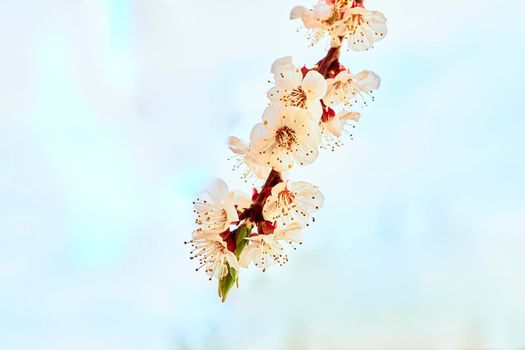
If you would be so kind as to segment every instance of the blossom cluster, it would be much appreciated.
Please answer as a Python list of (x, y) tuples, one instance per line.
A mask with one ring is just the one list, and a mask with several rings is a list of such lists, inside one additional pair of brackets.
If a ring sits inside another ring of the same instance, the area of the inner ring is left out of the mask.
[(293, 9), (291, 13), (291, 18), (296, 19), (301, 18), (305, 27), (310, 30), (310, 38), (313, 45), (320, 41), (327, 34), (330, 38), (332, 47), (339, 47), (345, 39), (349, 49), (356, 51), (365, 51), (371, 48), (375, 42), (382, 40), (387, 33), (386, 19), (382, 13), (378, 11), (370, 11), (364, 8), (364, 1), (343, 0), (320, 0), (313, 8), (309, 9), (302, 6), (298, 6)]
[(185, 242), (193, 247), (189, 258), (198, 261), (197, 271), (203, 269), (211, 279), (216, 277), (219, 281), (219, 295), (224, 301), (232, 286), (237, 284), (240, 270), (253, 264), (264, 271), (272, 265), (284, 265), (288, 260), (287, 249), (303, 242), (303, 230), (315, 220), (313, 216), (323, 205), (324, 197), (318, 187), (307, 182), (289, 180), (289, 171), (295, 166), (306, 166), (314, 162), (322, 149), (333, 151), (342, 145), (345, 135), (352, 139), (352, 131), (361, 114), (355, 111), (357, 106), (366, 106), (373, 100), (372, 93), (380, 86), (380, 79), (374, 72), (366, 70), (356, 73), (339, 63), (340, 47), (347, 41), (349, 50), (365, 51), (386, 35), (385, 17), (379, 12), (366, 10), (362, 0), (320, 0), (313, 8), (295, 7), (291, 12), (291, 19), (300, 18), (307, 29), (312, 40), (317, 43), (326, 33), (330, 38), (331, 47), (324, 58), (311, 67), (295, 65), (291, 57), (280, 58), (272, 64), (273, 85), (267, 93), (269, 105), (263, 113), (260, 121), (251, 130), (249, 142), (245, 142), (237, 137), (230, 137), (227, 144), (237, 160), (235, 168), (243, 168), (243, 178), (265, 181), (260, 190), (254, 189), (251, 196), (239, 191), (230, 191), (224, 181), (217, 178), (203, 196), (194, 202), (196, 228), (190, 241)]

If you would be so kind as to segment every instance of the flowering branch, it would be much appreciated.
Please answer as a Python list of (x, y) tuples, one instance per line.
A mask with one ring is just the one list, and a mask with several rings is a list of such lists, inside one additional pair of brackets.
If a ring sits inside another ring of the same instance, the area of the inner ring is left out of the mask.
[(327, 74), (330, 66), (336, 61), (339, 59), (340, 53), (340, 46), (336, 47), (334, 47), (330, 48), (326, 55), (323, 59), (319, 61), (317, 71), (322, 75), (326, 77)]
[(229, 191), (227, 185), (218, 178), (205, 193), (205, 198), (194, 201), (197, 228), (193, 233), (192, 240), (185, 242), (193, 247), (189, 258), (199, 261), (198, 270), (204, 268), (210, 280), (214, 277), (219, 278), (218, 293), (224, 303), (231, 288), (238, 283), (240, 268), (253, 264), (264, 271), (272, 265), (282, 265), (289, 260), (282, 244), (302, 244), (302, 230), (315, 220), (312, 215), (324, 204), (324, 197), (317, 187), (306, 182), (286, 180), (286, 173), (296, 165), (303, 166), (311, 164), (319, 156), (319, 149), (335, 149), (343, 144), (343, 133), (352, 136), (347, 127), (354, 127), (361, 114), (352, 110), (358, 102), (365, 106), (374, 98), (370, 94), (380, 86), (380, 78), (370, 70), (354, 74), (339, 62), (341, 48), (346, 41), (348, 48), (355, 51), (366, 51), (386, 36), (386, 20), (382, 13), (365, 9), (362, 0), (321, 0), (312, 9), (298, 6), (291, 10), (291, 19), (301, 19), (313, 46), (324, 37), (329, 37), (331, 46), (324, 57), (311, 68), (294, 66), (290, 56), (276, 60), (271, 67), (274, 78), (274, 86), (266, 93), (271, 105), (263, 112), (262, 121), (253, 127), (248, 145), (236, 137), (229, 137), (228, 144), (237, 159), (236, 168), (245, 168), (244, 178), (254, 177), (265, 181), (260, 190), (254, 189), (251, 198), (239, 191)]

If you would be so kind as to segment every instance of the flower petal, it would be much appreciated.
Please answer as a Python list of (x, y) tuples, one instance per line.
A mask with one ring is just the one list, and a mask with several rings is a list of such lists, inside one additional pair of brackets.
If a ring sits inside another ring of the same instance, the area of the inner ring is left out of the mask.
[(277, 228), (274, 234), (276, 239), (283, 240), (289, 242), (303, 243), (303, 237), (302, 226), (296, 223), (293, 223), (286, 228), (284, 229)]
[(314, 101), (310, 101), (307, 105), (306, 108), (310, 113), (311, 119), (314, 121), (319, 121), (322, 116), (323, 112), (322, 105), (319, 99)]
[(294, 20), (295, 19), (300, 18), (302, 14), (303, 13), (308, 10), (303, 6), (296, 6), (291, 10), (290, 15), (290, 19)]
[(285, 172), (293, 168), (295, 161), (293, 154), (288, 152), (279, 151), (279, 150), (276, 146), (273, 153), (269, 157), (269, 161), (272, 167), (277, 171), (281, 172)]
[(247, 268), (249, 265), (254, 259), (257, 254), (257, 247), (254, 245), (249, 245), (244, 248), (239, 258), (239, 263), (241, 267)]
[(356, 122), (359, 121), (361, 114), (358, 112), (344, 112), (337, 116), (338, 119), (345, 121), (349, 120), (356, 121)]
[(228, 147), (233, 153), (241, 155), (245, 154), (249, 152), (249, 146), (237, 137), (234, 136), (230, 136), (227, 141)]
[(337, 137), (340, 137), (342, 134), (342, 129), (344, 125), (344, 123), (338, 118), (333, 118), (323, 123), (323, 125), (327, 131), (328, 131), (332, 134)]
[(306, 75), (302, 83), (302, 87), (305, 92), (310, 100), (320, 99), (326, 94), (327, 86), (325, 78), (317, 71), (311, 70)]
[(226, 199), (229, 193), (229, 192), (228, 188), (226, 184), (222, 179), (218, 178), (216, 178), (208, 188), (206, 191), (210, 198), (214, 204), (219, 205)]
[(251, 198), (246, 194), (243, 192), (239, 190), (234, 190), (236, 191), (233, 191), (234, 196), (233, 201), (233, 205), (236, 206), (237, 210), (242, 210), (247, 208), (251, 206), (252, 202)]
[(308, 165), (314, 162), (317, 158), (319, 154), (317, 147), (314, 148), (309, 146), (303, 146), (295, 152), (294, 153), (294, 157), (297, 162), (302, 166)]
[(381, 80), (379, 76), (372, 71), (365, 70), (351, 77), (353, 78), (351, 79), (355, 80), (355, 84), (359, 85), (359, 87), (366, 91), (370, 92), (379, 88)]
[(271, 73), (276, 74), (282, 72), (283, 70), (287, 70), (293, 67), (292, 61), (292, 57), (290, 56), (285, 56), (274, 61), (271, 67)]

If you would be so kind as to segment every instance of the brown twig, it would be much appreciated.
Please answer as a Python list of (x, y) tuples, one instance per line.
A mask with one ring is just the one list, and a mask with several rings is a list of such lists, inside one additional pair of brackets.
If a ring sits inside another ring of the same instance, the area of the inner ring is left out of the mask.
[(332, 64), (333, 63), (339, 59), (340, 53), (340, 47), (335, 47), (337, 48), (330, 48), (325, 57), (320, 61), (319, 61), (317, 70), (321, 75), (325, 76), (328, 72), (329, 68)]
[(282, 181), (280, 173), (273, 168), (268, 177), (257, 196), (250, 207), (240, 214), (239, 219), (242, 220), (247, 219), (251, 219), (254, 223), (258, 223), (264, 220), (262, 214), (262, 210), (265, 202), (267, 198), (270, 194), (270, 189), (280, 182)]

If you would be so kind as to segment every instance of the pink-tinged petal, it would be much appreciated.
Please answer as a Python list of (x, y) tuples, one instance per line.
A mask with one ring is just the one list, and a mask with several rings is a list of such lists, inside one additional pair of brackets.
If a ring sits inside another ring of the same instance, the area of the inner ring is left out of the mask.
[(226, 225), (225, 229), (228, 228), (231, 223), (239, 221), (238, 213), (236, 208), (235, 207), (235, 194), (232, 192), (230, 192), (227, 197), (223, 204), (223, 208), (226, 212), (227, 218), (225, 225)]
[(240, 256), (239, 261), (240, 266), (247, 268), (257, 255), (257, 246), (252, 244), (245, 247)]
[(228, 147), (233, 153), (241, 155), (245, 154), (249, 152), (249, 146), (237, 137), (234, 136), (230, 136), (227, 141)]
[(290, 19), (295, 20), (293, 19), (297, 19), (301, 17), (302, 13), (306, 12), (308, 10), (303, 6), (296, 6), (291, 10), (290, 15)]
[(350, 120), (358, 122), (360, 118), (361, 114), (357, 112), (344, 112), (340, 115), (339, 114), (338, 119), (345, 121)]
[(321, 104), (320, 100), (316, 100), (308, 103), (306, 107), (309, 112), (310, 112), (310, 116), (311, 120), (316, 121), (318, 122), (322, 116), (323, 112), (322, 104)]
[(278, 85), (282, 85), (284, 88), (289, 89), (293, 89), (301, 85), (303, 78), (302, 72), (300, 68), (294, 66), (293, 68), (286, 70), (281, 73), (282, 79), (278, 81)]
[(294, 162), (294, 158), (292, 154), (285, 151), (281, 150), (280, 151), (278, 147), (274, 148), (274, 154), (269, 155), (269, 160), (271, 165), (275, 170), (280, 172), (284, 172), (288, 171), (293, 168)]
[(320, 99), (326, 94), (327, 86), (325, 78), (317, 71), (312, 70), (307, 73), (302, 83), (302, 87), (309, 99), (313, 100), (316, 99)]
[(346, 11), (345, 12), (343, 19), (347, 19), (353, 15), (365, 15), (367, 11), (367, 10), (361, 7), (355, 7), (350, 9), (349, 9)]
[(245, 162), (248, 167), (253, 173), (256, 177), (263, 180), (267, 179), (268, 176), (271, 170), (271, 168), (267, 166), (265, 159), (265, 158), (257, 154), (253, 155), (253, 156), (245, 158)]
[(290, 225), (287, 228), (283, 229), (276, 229), (274, 234), (276, 239), (285, 241), (290, 242), (302, 243), (303, 241), (303, 237), (302, 226), (298, 224), (295, 223)]
[(296, 161), (297, 161), (299, 165), (303, 166), (311, 164), (316, 160), (319, 154), (317, 147), (314, 148), (309, 146), (306, 146), (302, 145), (304, 146), (300, 148), (295, 152), (294, 153), (294, 157)]
[(273, 187), (271, 193), (272, 197), (275, 197), (286, 188), (288, 182), (286, 181), (278, 184)]
[(319, 27), (320, 23), (317, 18), (313, 13), (313, 11), (309, 10), (302, 13), (301, 14), (301, 18), (306, 29), (312, 29), (318, 27)]
[(226, 199), (229, 193), (229, 192), (228, 188), (226, 184), (222, 179), (218, 178), (216, 178), (208, 188), (206, 191), (214, 204), (219, 205)]
[(233, 204), (237, 209), (238, 210), (242, 210), (247, 208), (251, 206), (252, 202), (251, 198), (246, 194), (243, 192), (239, 190), (234, 190), (236, 191), (233, 191), (234, 198), (233, 199)]
[(219, 234), (218, 232), (210, 231), (199, 230), (195, 230), (192, 234), (192, 239), (194, 240), (205, 239), (211, 241), (222, 241), (222, 239)]
[(288, 116), (289, 110), (290, 109), (277, 104), (273, 104), (266, 108), (263, 114), (262, 120), (265, 127), (273, 132), (283, 124), (283, 120), (287, 120), (282, 116)]
[(292, 56), (285, 56), (274, 61), (271, 67), (271, 73), (276, 74), (277, 74), (285, 70), (287, 70), (293, 68), (292, 60)]
[(289, 188), (297, 193), (296, 200), (301, 206), (309, 212), (315, 212), (323, 206), (324, 202), (324, 195), (320, 192), (318, 187), (306, 182), (302, 181), (290, 181)]
[(334, 136), (339, 137), (342, 135), (342, 129), (344, 125), (342, 121), (337, 118), (333, 118), (322, 124), (323, 125), (327, 131), (334, 135)]
[(372, 71), (365, 70), (353, 76), (353, 79), (357, 81), (355, 82), (360, 85), (363, 89), (369, 92), (376, 90), (379, 88), (381, 80), (379, 76)]
[(277, 202), (278, 194), (283, 191), (286, 185), (286, 182), (282, 182), (273, 187), (271, 192), (271, 196), (267, 198), (263, 208), (263, 216), (265, 220), (273, 222), (275, 218), (274, 216), (278, 210), (278, 204)]
[(346, 70), (342, 70), (344, 71), (339, 72), (334, 79), (336, 81), (341, 81), (345, 82), (352, 78), (352, 75)]
[(378, 11), (369, 11), (366, 16), (370, 27), (374, 32), (375, 33), (377, 33), (376, 37), (377, 37), (375, 41), (379, 41), (383, 39), (387, 34), (386, 18), (385, 18), (384, 14)]
[(302, 136), (302, 142), (308, 145), (315, 146), (319, 145), (321, 142), (320, 130), (319, 125), (319, 121), (313, 121), (310, 119), (305, 122), (306, 130), (307, 128), (307, 132), (306, 134)]
[(292, 56), (285, 56), (275, 60), (272, 64), (271, 68), (271, 72), (274, 73), (277, 71), (278, 71), (283, 67), (290, 67), (288, 66), (292, 65)]
[(297, 107), (289, 107), (285, 109), (286, 113), (285, 112), (286, 118), (282, 119), (284, 125), (287, 125), (294, 129), (297, 129), (299, 125), (303, 125), (303, 122), (308, 121), (312, 119), (311, 112)]
[(263, 121), (263, 123), (259, 123), (254, 126), (251, 131), (250, 138), (250, 148), (253, 152), (257, 152), (259, 151), (261, 147), (265, 142), (264, 140), (269, 137), (269, 129), (265, 126)]
[(325, 20), (329, 19), (332, 15), (333, 4), (325, 3), (319, 3), (314, 7), (313, 11), (313, 15), (317, 18), (321, 20)]
[(268, 99), (272, 102), (278, 102), (281, 98), (283, 94), (284, 88), (280, 86), (275, 86), (268, 90), (267, 95)]

